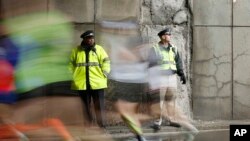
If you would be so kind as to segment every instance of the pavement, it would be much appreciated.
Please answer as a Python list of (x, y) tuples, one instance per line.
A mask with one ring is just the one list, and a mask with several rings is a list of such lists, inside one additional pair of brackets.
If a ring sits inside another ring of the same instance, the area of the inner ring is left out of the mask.
[[(194, 123), (193, 124), (199, 131), (199, 132), (196, 136), (192, 136), (191, 132), (183, 128), (179, 128), (168, 126), (163, 126), (159, 132), (155, 132), (145, 124), (143, 126), (144, 136), (150, 141), (203, 141), (207, 141), (205, 140), (212, 141), (210, 140), (217, 141), (229, 141), (229, 131), (230, 125), (235, 124), (250, 124), (250, 120), (221, 120), (207, 121), (196, 120), (192, 122)], [(118, 141), (131, 141), (135, 140), (134, 136), (126, 126), (114, 126), (110, 127), (107, 127), (107, 132), (111, 135), (113, 140)]]
[[(75, 141), (134, 141), (135, 139), (133, 133), (131, 133), (127, 126), (124, 125), (108, 126), (104, 129), (97, 127), (85, 127), (78, 125), (69, 125), (65, 126), (68, 131), (71, 135)], [(250, 120), (222, 120), (208, 121), (194, 120), (193, 124), (199, 131), (197, 138), (191, 139), (193, 141), (200, 141), (200, 140), (204, 141), (212, 137), (219, 139), (213, 139), (213, 141), (228, 141), (229, 135), (229, 126), (232, 124), (250, 124)], [(150, 141), (159, 141), (157, 140), (166, 141), (170, 141), (166, 139), (171, 139), (171, 141), (183, 141), (191, 132), (183, 128), (179, 128), (168, 126), (162, 126), (162, 128), (159, 132), (155, 132), (150, 128), (149, 128), (147, 124), (143, 124), (144, 136)], [(55, 131), (53, 127), (45, 127), (39, 129), (23, 132), (29, 139), (31, 141), (66, 141), (57, 131)], [(0, 139), (2, 141), (16, 141), (16, 138), (8, 138), (6, 139)], [(28, 141), (26, 140), (20, 140), (23, 141)]]

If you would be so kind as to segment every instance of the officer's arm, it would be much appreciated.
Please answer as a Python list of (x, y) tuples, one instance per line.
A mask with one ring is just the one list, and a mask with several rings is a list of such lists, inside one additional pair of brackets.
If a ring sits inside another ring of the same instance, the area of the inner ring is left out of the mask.
[(175, 59), (177, 70), (177, 74), (180, 75), (181, 75), (182, 72), (183, 74), (183, 65), (182, 60), (180, 56), (178, 51), (176, 51)]
[[(177, 71), (177, 74), (182, 78), (180, 79), (185, 79), (185, 75), (183, 70), (182, 61), (178, 51), (176, 51), (175, 59)], [(185, 81), (185, 82), (182, 83), (186, 83), (187, 82), (186, 81), (187, 80), (183, 80), (181, 81)]]
[(109, 57), (104, 49), (102, 49), (101, 58), (101, 63), (100, 61), (102, 69), (102, 70), (105, 76), (109, 76), (108, 75), (110, 72), (110, 61)]
[(176, 52), (175, 60), (176, 62), (177, 71), (178, 77), (179, 75), (182, 82), (182, 84), (186, 84), (186, 79), (183, 69), (181, 57), (180, 57), (178, 52)]

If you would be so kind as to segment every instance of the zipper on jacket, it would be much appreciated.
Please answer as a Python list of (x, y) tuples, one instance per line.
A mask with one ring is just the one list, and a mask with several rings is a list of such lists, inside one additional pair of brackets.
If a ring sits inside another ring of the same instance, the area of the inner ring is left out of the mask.
[[(89, 90), (91, 89), (89, 75), (89, 65), (86, 65), (86, 89)], [(85, 52), (86, 56), (85, 54), (86, 60), (86, 64), (90, 63), (89, 62), (89, 54), (90, 50), (85, 50)]]

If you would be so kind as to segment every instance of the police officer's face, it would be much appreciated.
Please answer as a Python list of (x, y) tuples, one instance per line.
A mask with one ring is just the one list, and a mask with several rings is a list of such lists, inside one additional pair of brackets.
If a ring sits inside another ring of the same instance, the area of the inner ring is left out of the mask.
[(161, 40), (163, 41), (170, 42), (171, 36), (170, 34), (165, 34), (161, 36)]
[(91, 46), (94, 45), (94, 37), (92, 35), (91, 37), (87, 37), (85, 38), (85, 42), (86, 44)]

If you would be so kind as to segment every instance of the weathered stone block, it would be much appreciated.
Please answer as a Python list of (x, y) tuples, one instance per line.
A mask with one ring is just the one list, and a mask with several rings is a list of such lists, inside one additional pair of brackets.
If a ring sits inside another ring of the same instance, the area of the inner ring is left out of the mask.
[(167, 1), (163, 0), (154, 0), (151, 2), (152, 20), (154, 24), (159, 24), (164, 25), (171, 24), (172, 22), (172, 18), (174, 14), (182, 8), (184, 7), (185, 1), (186, 0), (178, 0), (180, 1), (170, 0)]
[(176, 24), (181, 24), (187, 22), (188, 22), (188, 12), (186, 10), (183, 10), (179, 11), (174, 15), (173, 22)]
[(250, 29), (246, 27), (236, 27), (232, 30), (234, 30), (234, 34), (233, 38), (234, 42), (234, 46), (233, 50), (234, 54), (233, 60), (234, 60), (233, 64), (234, 74), (234, 91), (233, 95), (234, 101), (233, 100), (234, 106), (234, 110), (235, 117), (233, 118), (240, 119), (246, 119), (250, 117), (250, 113), (248, 112), (250, 109), (250, 102), (249, 104), (250, 98), (249, 94), (250, 86), (250, 76), (248, 75), (250, 72), (249, 67), (250, 69), (250, 64), (248, 63), (247, 63), (250, 59), (249, 51), (250, 47), (250, 43), (249, 39), (250, 37), (249, 32), (250, 34)]
[[(66, 14), (71, 18), (72, 18), (72, 21), (79, 23), (94, 22), (94, 12), (95, 14), (94, 7), (94, 1), (92, 0), (75, 0), (71, 1), (67, 0), (50, 0), (51, 2), (55, 2), (51, 4), (54, 4), (55, 8), (59, 9), (60, 10)], [(50, 3), (50, 8), (52, 8), (52, 6)]]
[(4, 18), (8, 18), (16, 16), (19, 16), (25, 14), (31, 14), (32, 12), (36, 12), (41, 11), (46, 12), (47, 10), (47, 1), (43, 1), (25, 0), (19, 1), (21, 0), (1, 0), (1, 11), (2, 13)]
[(97, 17), (96, 17), (98, 21), (102, 21), (105, 20), (110, 21), (115, 21), (128, 20), (137, 21), (139, 16), (139, 10), (140, 4), (141, 4), (139, 0), (97, 0), (96, 11)]
[(236, 1), (233, 6), (234, 9), (233, 10), (234, 17), (233, 21), (233, 25), (238, 26), (249, 26), (250, 24), (250, 9), (249, 4), (250, 6), (250, 1), (248, 0), (236, 0)]
[(229, 0), (193, 0), (193, 11), (194, 21), (194, 25), (231, 25), (232, 14), (232, 2)]
[(141, 9), (142, 13), (141, 11), (141, 18), (140, 19), (142, 24), (147, 24), (151, 25), (152, 23), (151, 15), (150, 8), (146, 6), (142, 6)]
[(232, 49), (231, 40), (231, 29), (226, 27), (194, 27), (194, 38), (193, 61), (193, 101), (194, 117), (200, 119), (204, 120), (225, 119), (231, 119), (232, 105), (231, 97), (232, 93), (232, 79), (231, 60), (232, 54), (231, 47)]
[(229, 97), (224, 97), (218, 98), (220, 97), (206, 98), (198, 98), (198, 97), (193, 99), (193, 105), (194, 119), (207, 120), (214, 120), (223, 119), (228, 120), (232, 118), (231, 115), (232, 117), (231, 111), (232, 113), (232, 105), (231, 98)]

